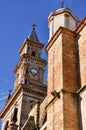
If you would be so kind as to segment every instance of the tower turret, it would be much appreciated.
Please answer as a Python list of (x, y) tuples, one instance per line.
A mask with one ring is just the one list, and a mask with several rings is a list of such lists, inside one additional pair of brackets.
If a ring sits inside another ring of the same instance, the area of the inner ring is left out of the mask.
[(64, 8), (58, 9), (55, 11), (51, 12), (48, 18), (49, 27), (50, 31), (50, 35), (49, 38), (50, 40), (52, 36), (53, 36), (60, 26), (67, 28), (73, 31), (75, 30), (79, 21), (77, 17), (73, 14), (71, 10), (68, 8), (62, 7)]

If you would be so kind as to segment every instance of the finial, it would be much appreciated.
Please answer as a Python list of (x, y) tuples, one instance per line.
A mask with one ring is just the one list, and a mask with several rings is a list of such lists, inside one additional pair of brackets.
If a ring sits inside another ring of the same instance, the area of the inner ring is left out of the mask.
[(9, 92), (10, 93), (13, 91), (10, 89)]
[(61, 4), (61, 8), (64, 8), (64, 5), (65, 1), (62, 1)]
[(10, 99), (12, 90), (10, 88), (7, 100), (9, 100)]
[(32, 25), (32, 29), (34, 30), (37, 25), (33, 24)]

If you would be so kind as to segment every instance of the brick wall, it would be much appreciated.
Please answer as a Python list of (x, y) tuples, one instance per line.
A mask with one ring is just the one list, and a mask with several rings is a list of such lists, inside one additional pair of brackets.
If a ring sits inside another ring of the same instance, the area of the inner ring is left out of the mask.
[[(78, 86), (77, 67), (77, 52), (76, 47), (75, 36), (74, 32), (71, 31), (64, 28), (61, 28), (61, 32), (62, 31), (55, 41), (53, 40), (51, 40), (51, 42), (54, 41), (51, 47), (49, 48), (48, 53), (48, 102), (49, 104), (47, 108), (47, 130), (79, 130), (78, 119), (78, 111), (77, 106), (78, 108), (77, 96), (72, 94), (74, 93), (78, 90)], [(51, 94), (52, 90), (53, 92), (55, 89), (57, 93), (58, 92), (60, 91), (60, 98), (57, 97), (53, 100), (54, 97)], [(56, 35), (55, 33), (54, 37)], [(59, 29), (57, 32), (58, 33)]]
[(78, 35), (77, 38), (78, 46), (79, 56), (79, 60), (80, 74), (81, 87), (82, 89), (83, 90), (80, 94), (81, 102), (80, 100), (80, 104), (81, 108), (80, 106), (81, 111), (81, 115), (82, 129), (85, 130), (86, 130), (86, 89), (83, 89), (85, 87), (86, 83), (86, 25)]

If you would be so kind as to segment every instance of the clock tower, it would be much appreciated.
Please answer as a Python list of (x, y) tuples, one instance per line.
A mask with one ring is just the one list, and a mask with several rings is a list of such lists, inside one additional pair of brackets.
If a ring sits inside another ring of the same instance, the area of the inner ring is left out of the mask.
[(42, 83), (43, 83), (44, 77), (44, 69), (46, 64), (46, 60), (42, 59), (41, 57), (42, 49), (44, 46), (44, 44), (40, 43), (37, 35), (35, 30), (35, 26), (33, 23), (32, 28), (32, 30), (30, 35), (24, 42), (19, 51), (20, 55), (21, 56), (19, 61), (17, 65), (14, 70), (15, 76), (15, 86), (14, 84), (15, 88), (14, 86), (15, 91), (17, 89), (17, 85), (21, 83), (25, 83), (23, 84), (28, 85), (30, 82), (31, 81)]
[(43, 83), (44, 79), (44, 69), (47, 63), (41, 56), (43, 47), (44, 47), (44, 44), (40, 43), (37, 35), (35, 30), (35, 26), (33, 23), (32, 28), (32, 30), (28, 38), (26, 39), (25, 40), (21, 47), (19, 51), (20, 57), (19, 61), (14, 70), (15, 77), (14, 82), (14, 91), (12, 95), (8, 100), (5, 106), (0, 115), (2, 119), (2, 130), (20, 130), (23, 125), (27, 119), (27, 112), (31, 105), (35, 101), (39, 101), (43, 99), (46, 95), (47, 89), (46, 85)]

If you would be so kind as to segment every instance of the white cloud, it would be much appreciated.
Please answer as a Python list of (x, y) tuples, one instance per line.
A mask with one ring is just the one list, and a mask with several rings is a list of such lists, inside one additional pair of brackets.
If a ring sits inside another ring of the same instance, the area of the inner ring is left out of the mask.
[(7, 95), (8, 95), (8, 92), (4, 92), (4, 89), (1, 93), (0, 91), (0, 97)]
[(2, 97), (1, 96), (0, 101), (3, 101), (7, 99), (7, 96), (3, 96), (5, 97)]

